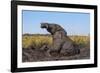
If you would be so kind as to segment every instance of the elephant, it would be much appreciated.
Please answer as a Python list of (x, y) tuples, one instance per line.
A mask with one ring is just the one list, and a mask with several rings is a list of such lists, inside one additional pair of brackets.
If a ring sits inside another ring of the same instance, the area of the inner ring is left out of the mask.
[(65, 28), (62, 28), (59, 24), (51, 23), (41, 23), (41, 27), (43, 30), (43, 28), (47, 30), (52, 36), (53, 40), (53, 42), (51, 46), (45, 45), (44, 49), (45, 48), (48, 48), (47, 53), (50, 57), (51, 56), (53, 55), (50, 53), (55, 52), (58, 54), (64, 55), (65, 57), (65, 55), (69, 56), (79, 54), (80, 52), (80, 51), (77, 47), (76, 49), (74, 42), (67, 36), (67, 32), (63, 29)]

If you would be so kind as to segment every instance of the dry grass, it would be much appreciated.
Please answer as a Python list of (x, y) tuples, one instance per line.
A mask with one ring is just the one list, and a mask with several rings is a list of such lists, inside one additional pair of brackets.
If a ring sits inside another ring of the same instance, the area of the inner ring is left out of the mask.
[[(52, 37), (51, 36), (41, 35), (34, 35), (28, 36), (30, 35), (24, 35), (22, 41), (22, 47), (25, 48), (29, 48), (30, 46), (35, 48), (39, 48), (43, 46), (44, 44), (51, 45), (52, 43)], [(77, 45), (84, 46), (88, 44), (90, 39), (89, 40), (89, 36), (69, 36)]]
[(44, 44), (52, 44), (52, 38), (49, 36), (36, 36), (32, 35), (34, 36), (23, 36), (22, 43), (23, 48), (27, 48), (31, 46), (31, 47), (38, 48), (42, 47)]

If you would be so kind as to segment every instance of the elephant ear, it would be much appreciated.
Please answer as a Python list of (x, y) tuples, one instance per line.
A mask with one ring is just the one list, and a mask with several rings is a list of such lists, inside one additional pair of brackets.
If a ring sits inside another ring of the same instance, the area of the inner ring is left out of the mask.
[(59, 25), (56, 25), (56, 31), (63, 31), (66, 36), (67, 36), (67, 32)]
[(58, 25), (54, 26), (56, 27), (56, 31), (58, 31), (62, 30), (62, 27)]

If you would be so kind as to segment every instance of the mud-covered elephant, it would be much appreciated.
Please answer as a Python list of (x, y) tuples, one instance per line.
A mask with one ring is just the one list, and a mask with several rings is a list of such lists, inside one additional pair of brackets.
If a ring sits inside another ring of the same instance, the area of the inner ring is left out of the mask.
[(50, 46), (48, 47), (46, 44), (44, 48), (48, 48), (47, 52), (50, 57), (52, 52), (56, 52), (56, 53), (64, 55), (69, 55), (67, 56), (72, 55), (79, 54), (80, 52), (80, 50), (74, 46), (74, 44), (72, 40), (67, 36), (67, 32), (59, 25), (54, 23), (41, 23), (41, 28), (45, 28), (49, 33), (51, 33), (53, 40), (53, 44)]

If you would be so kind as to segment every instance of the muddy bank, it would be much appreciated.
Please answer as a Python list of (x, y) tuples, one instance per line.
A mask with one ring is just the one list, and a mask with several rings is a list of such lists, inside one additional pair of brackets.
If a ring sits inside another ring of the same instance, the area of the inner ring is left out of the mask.
[(22, 48), (22, 61), (25, 62), (31, 62), (44, 61), (51, 61), (64, 60), (71, 60), (84, 59), (89, 59), (90, 57), (90, 51), (89, 47), (82, 47), (84, 48), (80, 48), (80, 54), (71, 56), (61, 56), (59, 53), (58, 55), (49, 57), (46, 52), (47, 51), (42, 51), (38, 49), (30, 48)]

